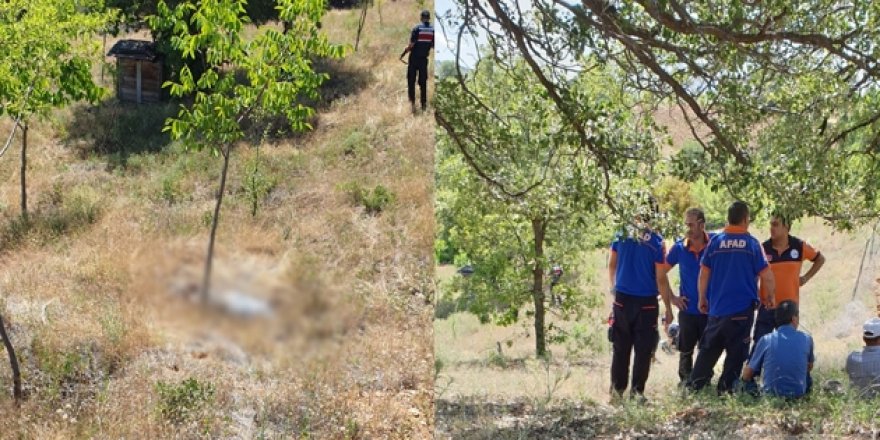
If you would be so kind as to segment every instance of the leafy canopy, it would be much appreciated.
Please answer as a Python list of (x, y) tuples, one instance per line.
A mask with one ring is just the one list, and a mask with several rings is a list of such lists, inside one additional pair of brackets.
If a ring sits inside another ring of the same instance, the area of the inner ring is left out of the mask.
[(303, 104), (304, 98), (315, 98), (320, 85), (328, 75), (314, 71), (312, 63), (316, 57), (342, 57), (346, 51), (344, 46), (330, 44), (325, 36), (319, 32), (319, 22), (326, 8), (322, 0), (280, 0), (277, 7), (280, 18), (292, 24), (286, 32), (271, 26), (262, 27), (254, 38), (246, 39), (243, 31), (250, 21), (246, 14), (245, 0), (205, 0), (197, 3), (182, 3), (172, 10), (161, 0), (158, 5), (158, 15), (150, 18), (151, 27), (175, 29), (170, 43), (186, 57), (193, 58), (202, 54), (209, 68), (196, 80), (188, 66), (183, 66), (177, 80), (165, 83), (173, 96), (194, 95), (194, 102), (190, 107), (182, 106), (178, 116), (169, 120), (165, 129), (171, 132), (173, 138), (181, 140), (187, 148), (209, 149), (215, 154), (225, 154), (222, 148), (244, 138), (243, 122), (257, 108), (266, 113), (284, 115), (294, 130), (310, 129), (308, 121), (314, 110)]
[(32, 115), (44, 116), (53, 109), (78, 100), (98, 101), (106, 92), (93, 81), (91, 69), (100, 52), (100, 47), (94, 39), (94, 35), (103, 30), (114, 14), (105, 10), (101, 0), (7, 0), (0, 12), (0, 44), (2, 56), (0, 60), (0, 112), (25, 121)]
[[(571, 131), (582, 133), (600, 117), (579, 107), (570, 78), (575, 73), (609, 65), (620, 72), (619, 83), (641, 96), (637, 111), (651, 113), (671, 108), (678, 109), (678, 121), (689, 127), (704, 153), (700, 161), (680, 160), (680, 177), (703, 179), (758, 208), (774, 205), (796, 216), (817, 215), (844, 229), (879, 215), (877, 154), (880, 149), (880, 115), (878, 81), (880, 77), (880, 3), (867, 1), (839, 2), (826, 0), (741, 2), (737, 1), (696, 2), (677, 0), (652, 1), (560, 0), (459, 2), (458, 9), (446, 18), (455, 34), (447, 37), (451, 42), (475, 32), (483, 35), (494, 58), (513, 54), (524, 59)], [(613, 156), (613, 148), (581, 135), (584, 152), (598, 158)], [(613, 163), (600, 162), (602, 169), (613, 170)], [(613, 205), (614, 199), (605, 197), (605, 204)]]
[[(649, 165), (659, 156), (659, 147), (654, 141), (654, 125), (650, 119), (636, 117), (632, 110), (636, 98), (613, 84), (613, 72), (596, 69), (571, 78), (570, 87), (581, 110), (597, 115), (586, 131), (591, 140), (616, 152), (600, 159), (584, 152), (579, 133), (572, 131), (522, 59), (486, 59), (463, 77), (450, 76), (437, 82), (435, 117), (443, 129), (438, 136), (437, 163), (437, 211), (440, 253), (454, 253), (456, 264), (472, 264), (475, 272), (466, 279), (458, 279), (452, 287), (460, 299), (459, 304), (480, 317), (481, 321), (509, 325), (519, 321), (524, 315), (538, 313), (534, 302), (549, 299), (535, 296), (536, 288), (543, 293), (548, 281), (535, 282), (535, 273), (545, 273), (556, 263), (574, 271), (581, 253), (600, 242), (606, 245), (615, 223), (604, 221), (609, 212), (602, 200), (607, 194), (621, 210), (644, 209), (642, 195), (630, 181), (647, 178), (655, 172)], [(562, 283), (552, 289), (564, 299), (557, 315), (560, 320), (580, 318), (602, 295)], [(555, 322), (549, 322), (550, 342), (564, 335)], [(612, 171), (603, 171), (602, 160)]]

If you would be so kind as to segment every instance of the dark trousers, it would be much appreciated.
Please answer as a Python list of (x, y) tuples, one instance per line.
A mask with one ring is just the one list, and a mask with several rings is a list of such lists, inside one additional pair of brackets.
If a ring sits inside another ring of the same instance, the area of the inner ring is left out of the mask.
[(628, 295), (618, 292), (615, 296), (613, 311), (614, 321), (612, 328), (613, 350), (611, 369), (611, 384), (614, 391), (622, 394), (627, 388), (631, 355), (633, 359), (632, 382), (631, 392), (635, 394), (643, 394), (649, 374), (651, 359), (659, 339), (657, 328), (658, 314), (658, 301), (656, 296), (644, 297)]
[(687, 381), (693, 368), (693, 358), (694, 350), (703, 335), (707, 324), (708, 316), (703, 314), (695, 315), (687, 313), (683, 311), (679, 311), (679, 337), (678, 348), (680, 352), (679, 357), (679, 366), (678, 373), (681, 381)]
[(426, 107), (427, 99), (427, 86), (428, 64), (428, 58), (411, 56), (409, 59), (407, 73), (408, 97), (411, 103), (415, 104), (415, 85), (417, 78), (420, 90), (420, 102), (423, 109)]
[(749, 354), (750, 359), (760, 338), (765, 335), (771, 333), (776, 328), (775, 317), (775, 310), (767, 309), (762, 303), (758, 309), (757, 317), (755, 323), (752, 341), (752, 345)]
[(754, 305), (742, 312), (722, 317), (708, 317), (707, 324), (700, 345), (700, 350), (697, 356), (694, 367), (688, 380), (688, 387), (694, 390), (700, 390), (712, 380), (713, 370), (722, 352), (726, 353), (723, 369), (717, 385), (718, 393), (733, 392), (733, 382), (740, 376), (744, 363), (748, 356), (751, 331), (754, 320)]

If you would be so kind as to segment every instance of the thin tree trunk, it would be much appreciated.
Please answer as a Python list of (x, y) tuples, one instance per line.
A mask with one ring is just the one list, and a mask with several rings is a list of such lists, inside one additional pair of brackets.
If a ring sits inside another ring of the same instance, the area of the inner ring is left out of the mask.
[(229, 161), (231, 154), (231, 145), (227, 145), (222, 153), (224, 158), (219, 192), (218, 194), (213, 216), (207, 256), (203, 280), (201, 297), (203, 303), (207, 303), (209, 297), (211, 277), (213, 254), (216, 232), (218, 226), (220, 210), (225, 190)]
[(5, 329), (5, 325), (1, 315), (0, 318), (0, 336), (2, 339), (9, 357), (13, 376), (13, 393), (17, 407), (20, 403), (22, 399), (22, 393), (21, 380), (19, 366), (15, 352), (12, 344)]
[[(107, 34), (106, 32), (102, 32), (102, 54), (106, 54), (107, 52), (106, 48), (107, 38)], [(100, 83), (103, 87), (104, 84), (105, 66), (106, 63), (102, 60), (101, 65)]]
[(535, 260), (533, 271), (533, 287), (532, 291), (535, 310), (535, 315), (534, 319), (535, 323), (536, 353), (538, 357), (546, 357), (546, 341), (544, 320), (545, 316), (543, 280), (544, 276), (543, 259), (544, 254), (543, 250), (543, 246), (546, 224), (543, 219), (532, 219), (534, 252)]
[(377, 12), (379, 17), (379, 21), (380, 27), (384, 26), (383, 21), (381, 8), (382, 6), (382, 0), (373, 0), (377, 2), (376, 3)]
[(371, 2), (370, 0), (361, 0), (363, 5), (360, 18), (358, 23), (358, 27), (356, 37), (356, 41), (354, 49), (356, 51), (358, 50), (359, 42), (361, 34), (365, 24), (368, 8)]
[(21, 216), (26, 223), (28, 219), (27, 199), (26, 180), (27, 158), (27, 146), (28, 124), (25, 122), (22, 126), (22, 139), (20, 179), (21, 191)]

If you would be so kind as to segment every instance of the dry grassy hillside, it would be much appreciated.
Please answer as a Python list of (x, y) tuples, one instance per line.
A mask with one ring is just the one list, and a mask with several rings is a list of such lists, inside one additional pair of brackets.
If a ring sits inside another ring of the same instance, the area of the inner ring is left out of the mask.
[[(324, 91), (313, 133), (240, 146), (235, 150), (219, 228), (212, 305), (204, 308), (195, 299), (207, 245), (208, 223), (221, 162), (205, 153), (183, 152), (155, 130), (175, 106), (130, 106), (109, 101), (96, 109), (77, 105), (31, 127), (29, 178), (32, 226), (18, 222), (18, 157), (13, 148), (0, 161), (0, 307), (21, 360), (27, 397), (19, 411), (12, 405), (9, 363), (0, 362), (0, 438), (299, 438), (429, 438), (433, 432), (431, 311), (428, 302), (433, 293), (431, 249), (434, 231), (432, 204), (433, 122), (429, 116), (411, 116), (405, 94), (405, 66), (396, 60), (424, 4), (397, 0), (370, 11), (358, 53), (325, 67), (333, 76)], [(322, 23), (333, 41), (353, 44), (360, 10), (329, 12)], [(271, 314), (247, 317), (230, 312), (226, 303), (236, 302), (271, 308)], [(389, 198), (374, 198), (376, 187), (386, 188)], [(252, 198), (259, 201), (256, 217), (251, 215)], [(8, 134), (9, 121), (3, 120), (0, 131)], [(111, 148), (121, 138), (123, 150)]]

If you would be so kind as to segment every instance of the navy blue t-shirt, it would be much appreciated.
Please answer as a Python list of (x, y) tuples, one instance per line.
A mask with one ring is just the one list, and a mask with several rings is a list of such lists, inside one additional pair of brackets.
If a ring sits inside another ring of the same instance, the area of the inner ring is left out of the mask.
[(410, 57), (427, 58), (431, 50), (434, 46), (434, 28), (428, 23), (423, 22), (413, 28), (411, 32), (410, 41), (413, 45)]
[(741, 227), (728, 226), (710, 241), (701, 260), (701, 265), (711, 270), (707, 294), (710, 316), (726, 316), (741, 312), (758, 302), (758, 293), (757, 276), (769, 267), (760, 242)]

